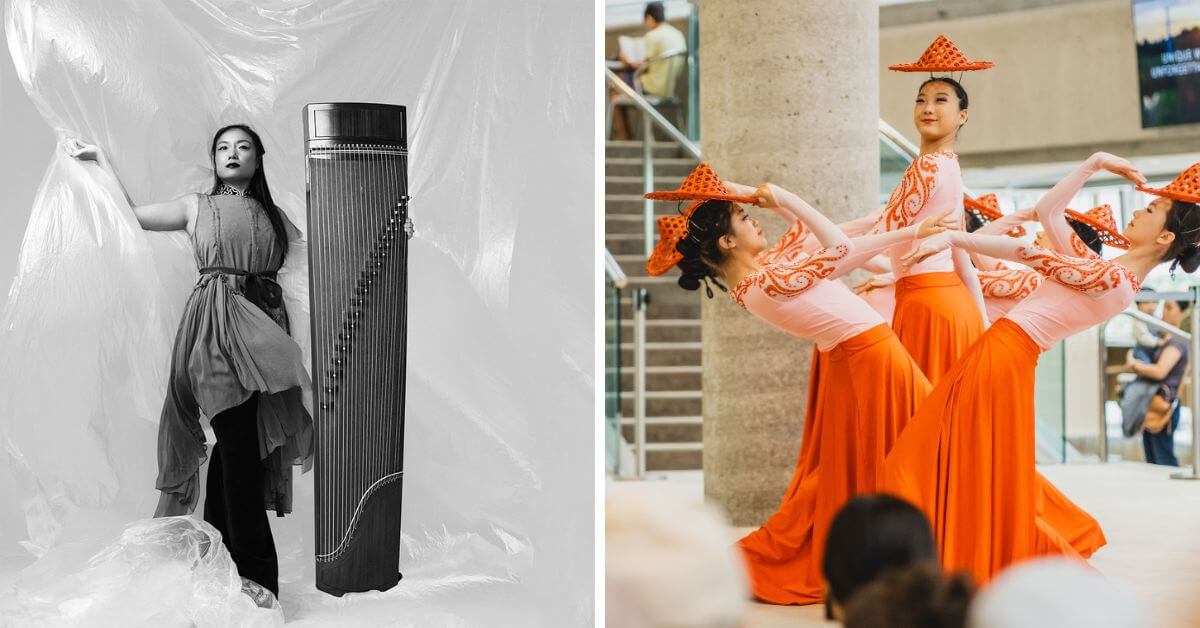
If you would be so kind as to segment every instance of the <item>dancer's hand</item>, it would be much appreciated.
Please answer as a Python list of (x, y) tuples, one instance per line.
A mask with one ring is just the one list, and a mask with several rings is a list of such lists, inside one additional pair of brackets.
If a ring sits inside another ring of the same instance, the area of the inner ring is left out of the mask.
[(856, 285), (852, 289), (855, 294), (865, 294), (873, 290), (883, 288), (894, 285), (894, 281), (889, 280), (878, 276), (872, 276)]
[(771, 183), (762, 183), (753, 191), (752, 195), (758, 199), (757, 203), (760, 207), (771, 208), (778, 207), (778, 203), (771, 188)]
[(1118, 175), (1128, 180), (1136, 185), (1144, 185), (1148, 182), (1143, 174), (1127, 160), (1111, 154), (1103, 152), (1097, 152), (1092, 157), (1099, 159), (1099, 166), (1105, 170)]
[(935, 254), (947, 249), (950, 245), (948, 240), (943, 234), (939, 234), (917, 241), (913, 248), (907, 253), (900, 257), (900, 262), (902, 267), (906, 270), (915, 264)]
[(65, 152), (72, 157), (81, 161), (95, 161), (103, 166), (103, 155), (102, 151), (98, 146), (91, 144), (87, 144), (76, 138), (72, 138), (63, 142), (63, 147)]
[(948, 230), (955, 229), (959, 226), (957, 220), (951, 217), (952, 210), (949, 210), (937, 216), (927, 218), (920, 223), (917, 230), (916, 239), (922, 239)]

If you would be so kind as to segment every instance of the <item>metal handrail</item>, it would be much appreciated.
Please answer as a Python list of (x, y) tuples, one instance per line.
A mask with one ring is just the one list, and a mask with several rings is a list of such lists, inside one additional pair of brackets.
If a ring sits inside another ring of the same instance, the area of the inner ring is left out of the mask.
[(900, 150), (915, 159), (919, 154), (919, 148), (883, 119), (879, 118), (878, 122), (879, 126), (879, 132)]
[(671, 139), (679, 144), (689, 154), (698, 160), (701, 155), (700, 148), (673, 125), (644, 98), (609, 69), (605, 68), (605, 77), (608, 83), (615, 89), (630, 100), (629, 104), (642, 112), (643, 116), (666, 133)]
[(604, 249), (604, 261), (605, 271), (613, 285), (619, 289), (623, 289), (627, 287), (628, 283), (628, 278), (607, 248)]
[[(634, 478), (641, 480), (646, 478), (646, 323), (649, 294), (646, 288), (636, 288), (632, 291), (634, 380), (633, 386), (634, 442), (636, 457)], [(609, 69), (605, 67), (605, 75), (609, 84), (626, 97), (632, 105), (642, 112), (643, 192), (648, 193), (654, 191), (653, 130), (655, 124), (696, 160), (701, 154), (699, 147), (691, 141), (644, 98)], [(643, 199), (643, 214), (644, 252), (648, 259), (652, 252), (654, 243), (654, 205), (651, 199)], [(606, 267), (612, 258), (606, 253)]]

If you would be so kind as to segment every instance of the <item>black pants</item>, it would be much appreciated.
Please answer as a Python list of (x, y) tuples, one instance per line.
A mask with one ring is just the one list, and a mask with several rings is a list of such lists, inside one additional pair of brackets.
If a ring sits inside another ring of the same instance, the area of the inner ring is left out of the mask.
[(1153, 434), (1143, 429), (1143, 440), (1146, 463), (1173, 466), (1178, 466), (1178, 461), (1173, 449), (1174, 445), (1174, 433), (1179, 423), (1181, 404), (1176, 404), (1169, 426), (1157, 434)]
[(217, 438), (209, 462), (203, 518), (220, 531), (240, 575), (261, 585), (278, 595), (278, 560), (264, 503), (264, 468), (260, 457), (257, 430), (257, 392), (243, 404), (220, 413), (211, 420)]

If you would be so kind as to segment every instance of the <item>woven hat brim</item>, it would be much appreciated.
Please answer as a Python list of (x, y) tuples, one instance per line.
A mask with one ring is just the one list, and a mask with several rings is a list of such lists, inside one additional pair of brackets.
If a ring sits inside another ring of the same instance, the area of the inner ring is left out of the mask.
[(1138, 187), (1137, 189), (1143, 192), (1153, 195), (1193, 203), (1200, 203), (1200, 194), (1189, 194), (1173, 190), (1169, 190), (1165, 188), (1156, 188)]
[(1131, 244), (1122, 234), (1112, 231), (1110, 227), (1074, 210), (1068, 209), (1064, 212), (1070, 220), (1082, 223), (1095, 229), (1102, 242), (1115, 248), (1126, 249), (1130, 248)]
[(936, 64), (928, 65), (916, 63), (897, 64), (888, 66), (888, 70), (903, 72), (966, 71), (972, 71), (988, 69), (994, 67), (994, 62), (981, 61), (979, 62), (970, 62), (963, 64)]
[(714, 200), (725, 200), (733, 202), (748, 203), (752, 204), (757, 202), (757, 198), (750, 196), (742, 196), (727, 194), (688, 192), (673, 190), (675, 191), (657, 191), (645, 194), (645, 198), (653, 200), (666, 201), (695, 200), (699, 201)]
[(660, 240), (646, 263), (646, 271), (649, 276), (657, 276), (665, 273), (677, 264), (684, 257), (675, 248), (675, 242), (666, 243)]
[(966, 208), (975, 212), (981, 215), (981, 217), (989, 221), (993, 221), (1000, 218), (1004, 215), (998, 212), (997, 212), (992, 208), (971, 199), (964, 199), (964, 204)]

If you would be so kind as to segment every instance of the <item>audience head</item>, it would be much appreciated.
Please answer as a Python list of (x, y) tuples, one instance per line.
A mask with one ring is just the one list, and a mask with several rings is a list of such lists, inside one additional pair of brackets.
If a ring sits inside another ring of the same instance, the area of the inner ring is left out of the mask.
[(1148, 612), (1129, 595), (1114, 586), (1097, 572), (1080, 561), (1063, 558), (1045, 558), (1018, 564), (1001, 573), (988, 587), (982, 590), (971, 605), (968, 622), (969, 628), (1058, 628), (1064, 626), (1087, 626), (1091, 628), (1149, 628), (1153, 623)]
[[(1136, 306), (1142, 313), (1149, 315), (1153, 315), (1157, 309), (1158, 301), (1139, 301)], [(1140, 292), (1147, 293), (1152, 293), (1156, 292), (1152, 288), (1146, 287), (1142, 287)]]
[(918, 563), (936, 561), (936, 547), (930, 525), (922, 512), (907, 502), (889, 495), (880, 494), (856, 497), (847, 502), (835, 516), (828, 533), (823, 562), (823, 571), (827, 584), (827, 605), (837, 612), (848, 605), (857, 591), (887, 571), (904, 568)]
[(1191, 302), (1187, 301), (1179, 301), (1169, 300), (1164, 302), (1163, 309), (1161, 317), (1164, 322), (1179, 327), (1190, 313)]
[(648, 29), (653, 29), (665, 21), (665, 10), (662, 2), (651, 2), (646, 5), (644, 13), (644, 21)]
[(846, 608), (843, 621), (844, 628), (963, 628), (974, 589), (969, 577), (961, 573), (946, 578), (935, 561), (925, 561), (901, 569), (888, 571), (860, 589)]
[(749, 595), (742, 560), (732, 545), (728, 527), (723, 518), (709, 506), (680, 500), (610, 490), (605, 506), (606, 566), (606, 626), (632, 628), (733, 628), (739, 625)]

